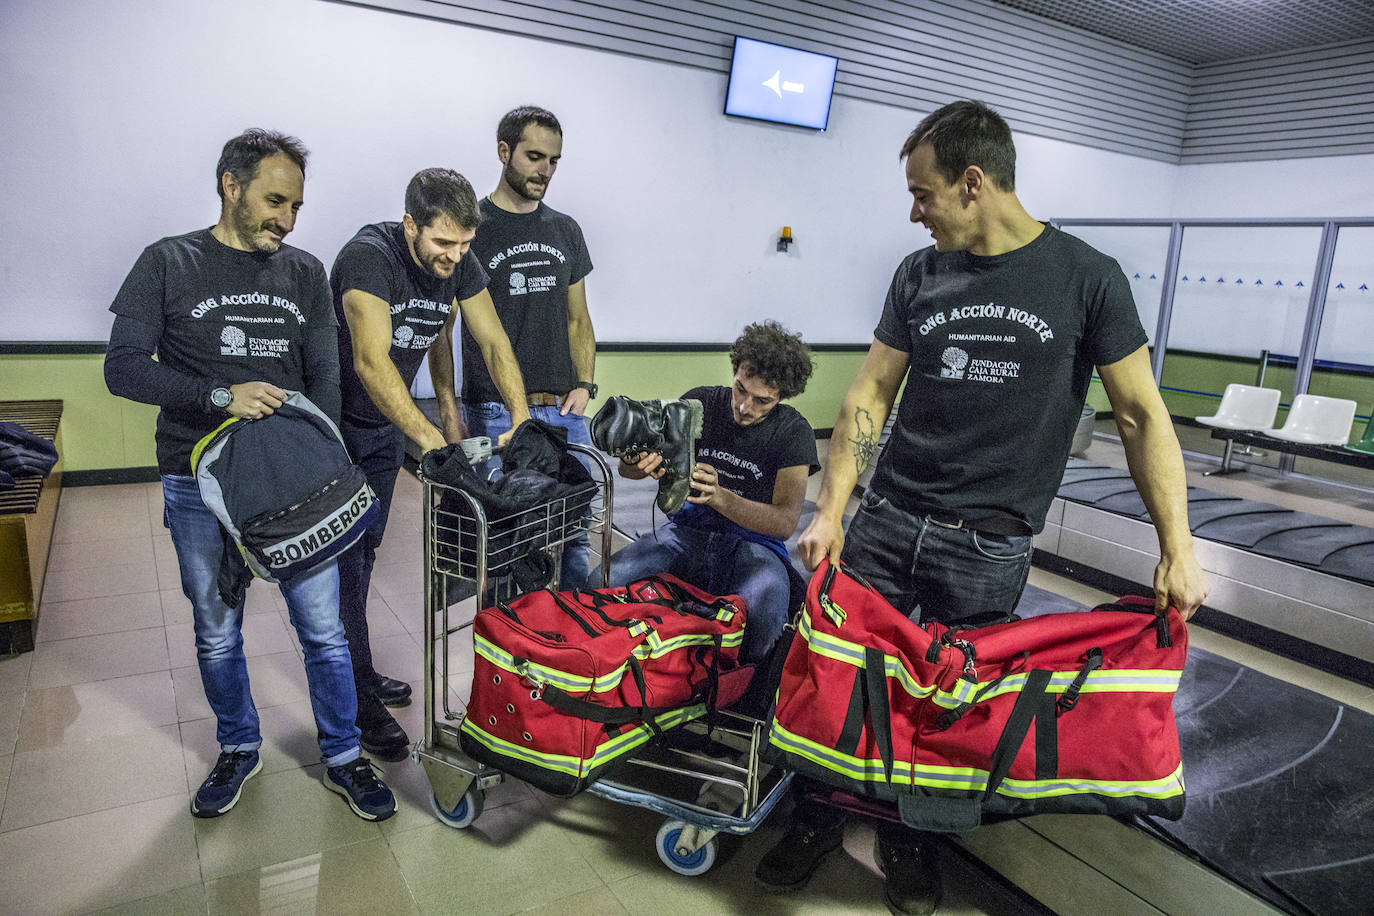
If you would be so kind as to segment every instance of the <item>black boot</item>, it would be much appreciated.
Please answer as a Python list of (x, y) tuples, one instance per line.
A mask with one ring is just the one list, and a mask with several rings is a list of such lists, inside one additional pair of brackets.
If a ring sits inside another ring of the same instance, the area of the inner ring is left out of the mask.
[(663, 454), (665, 474), (660, 479), (656, 504), (666, 515), (680, 510), (690, 492), (691, 471), (695, 460), (695, 446), (702, 429), (703, 409), (701, 402), (694, 400), (656, 400), (638, 401), (622, 396), (614, 396), (597, 412), (590, 426), (591, 441), (601, 450), (616, 457), (634, 458), (646, 452)]
[(597, 448), (615, 457), (633, 458), (644, 453), (661, 451), (663, 443), (663, 419), (660, 401), (641, 402), (622, 396), (613, 396), (596, 413), (590, 424), (590, 436)]
[(409, 755), (410, 743), (405, 731), (371, 691), (358, 694), (358, 714), (356, 722), (360, 730), (359, 742), (363, 750), (375, 758), (390, 762), (402, 761)]
[(942, 884), (935, 850), (936, 836), (903, 828), (899, 825), (882, 824), (877, 831), (875, 847), (875, 858), (885, 877), (885, 900), (891, 913), (901, 916), (930, 916), (938, 906), (942, 895)]

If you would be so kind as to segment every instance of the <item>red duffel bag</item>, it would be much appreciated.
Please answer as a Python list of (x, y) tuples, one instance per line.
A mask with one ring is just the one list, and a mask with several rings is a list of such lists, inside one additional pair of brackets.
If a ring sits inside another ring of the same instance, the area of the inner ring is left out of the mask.
[(1051, 614), (961, 630), (934, 622), (918, 626), (845, 568), (823, 563), (810, 581), (797, 632), (784, 665), (768, 739), (770, 756), (789, 767), (852, 793), (895, 802), (905, 823), (919, 829), (961, 833), (979, 825), (984, 814), (1087, 813), (1156, 815), (1177, 820), (1182, 815), (1185, 795), (1173, 702), (1187, 653), (1187, 631), (1176, 609), (1156, 618), (1151, 599), (1128, 597), (1088, 612)]
[(576, 794), (654, 736), (734, 700), (748, 682), (732, 683), (743, 638), (746, 610), (740, 596), (712, 596), (666, 573), (618, 588), (567, 592), (540, 591), (479, 611), (473, 625), (475, 661), (471, 698), (460, 731), (460, 745), (468, 755), (559, 796)]

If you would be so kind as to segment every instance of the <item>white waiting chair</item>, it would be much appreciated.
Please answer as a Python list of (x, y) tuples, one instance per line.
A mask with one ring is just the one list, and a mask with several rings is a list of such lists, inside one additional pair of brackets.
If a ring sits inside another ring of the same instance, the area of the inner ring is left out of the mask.
[(1281, 395), (1281, 390), (1240, 384), (1228, 384), (1215, 415), (1196, 417), (1197, 422), (1210, 426), (1238, 430), (1268, 430), (1273, 426)]
[[(1281, 395), (1281, 390), (1240, 384), (1228, 384), (1215, 415), (1195, 417), (1198, 422), (1208, 426), (1240, 431), (1267, 431), (1274, 423)], [(1223, 475), (1245, 470), (1245, 466), (1233, 467), (1233, 457), (1237, 454), (1252, 458), (1264, 457), (1265, 453), (1251, 450), (1248, 445), (1237, 451), (1233, 438), (1227, 438), (1220, 468), (1204, 472), (1204, 476)]]
[(1354, 400), (1304, 394), (1296, 397), (1282, 428), (1268, 430), (1267, 434), (1277, 438), (1300, 443), (1319, 445), (1345, 445), (1348, 441), (1357, 406)]

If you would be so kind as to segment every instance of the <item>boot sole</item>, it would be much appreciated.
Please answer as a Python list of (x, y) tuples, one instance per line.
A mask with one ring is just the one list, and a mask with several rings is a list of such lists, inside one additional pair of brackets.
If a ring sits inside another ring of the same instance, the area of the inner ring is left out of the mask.
[(386, 699), (379, 697), (378, 698), (382, 705), (388, 708), (401, 708), (409, 706), (412, 700), (411, 695), (406, 695), (401, 697)]
[[(697, 442), (702, 434), (704, 423), (704, 406), (700, 401), (692, 400), (686, 400), (682, 402), (688, 404), (690, 437), (691, 446), (689, 452), (693, 457), (693, 465)], [(666, 514), (670, 515), (681, 509), (682, 503), (670, 511), (661, 504), (657, 507)], [(690, 486), (687, 492), (689, 496), (691, 492)]]
[(360, 747), (370, 756), (388, 762), (400, 762), (406, 759), (410, 754), (410, 744), (398, 745), (378, 745), (360, 740)]

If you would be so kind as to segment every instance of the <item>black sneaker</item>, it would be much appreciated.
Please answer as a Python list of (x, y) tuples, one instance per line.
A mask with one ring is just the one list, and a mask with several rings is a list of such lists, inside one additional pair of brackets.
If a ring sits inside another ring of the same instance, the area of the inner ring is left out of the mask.
[(759, 862), (754, 873), (756, 882), (766, 891), (778, 893), (796, 890), (805, 885), (824, 857), (842, 845), (844, 834), (843, 820), (831, 827), (819, 828), (795, 822), (789, 831)]
[(410, 753), (410, 742), (404, 730), (394, 718), (387, 716), (382, 722), (366, 727), (360, 726), (360, 744), (363, 750), (377, 758), (389, 762), (398, 762), (404, 760)]
[(378, 699), (384, 706), (397, 708), (407, 706), (411, 702), (412, 688), (408, 683), (378, 674), (373, 685), (374, 693)]
[(906, 830), (899, 838), (880, 828), (875, 841), (875, 858), (885, 877), (885, 901), (890, 911), (898, 916), (930, 916), (938, 906), (942, 895), (942, 884), (935, 856), (934, 841), (932, 835)]
[(345, 797), (354, 813), (365, 820), (378, 821), (387, 819), (397, 811), (397, 802), (392, 792), (380, 778), (369, 760), (361, 756), (350, 763), (326, 768), (321, 780), (326, 788)]
[(257, 751), (220, 752), (215, 766), (193, 797), (191, 804), (191, 812), (195, 817), (206, 818), (217, 817), (232, 809), (239, 800), (244, 782), (261, 771), (261, 761)]

